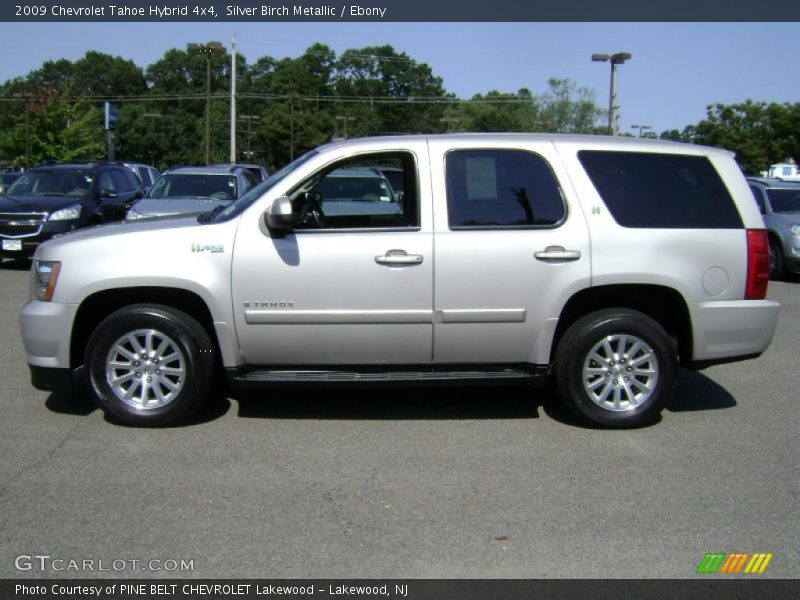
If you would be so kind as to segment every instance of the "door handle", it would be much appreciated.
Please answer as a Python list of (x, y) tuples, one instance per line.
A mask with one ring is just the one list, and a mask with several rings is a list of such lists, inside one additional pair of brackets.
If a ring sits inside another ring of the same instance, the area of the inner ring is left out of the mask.
[(534, 253), (534, 257), (538, 260), (546, 262), (564, 262), (578, 260), (581, 256), (580, 251), (574, 250), (567, 250), (560, 246), (548, 246), (545, 250), (536, 252)]
[(420, 265), (423, 261), (423, 256), (419, 255), (409, 255), (403, 250), (395, 249), (389, 251), (384, 255), (375, 257), (375, 262), (382, 265), (392, 266), (415, 265)]

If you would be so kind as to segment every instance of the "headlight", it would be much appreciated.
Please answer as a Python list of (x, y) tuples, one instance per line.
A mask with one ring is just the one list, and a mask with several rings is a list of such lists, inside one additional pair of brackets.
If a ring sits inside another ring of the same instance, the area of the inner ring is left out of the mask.
[(789, 227), (789, 231), (794, 235), (796, 236), (800, 236), (800, 225), (796, 224), (791, 224)]
[(59, 261), (44, 261), (36, 260), (34, 264), (35, 287), (36, 299), (48, 302), (52, 299), (55, 289), (61, 264)]
[(74, 205), (55, 211), (50, 215), (49, 220), (54, 221), (71, 220), (75, 220), (80, 217), (81, 207), (80, 205)]
[(141, 219), (146, 217), (147, 216), (137, 212), (134, 208), (130, 208), (125, 217), (125, 220), (136, 220)]

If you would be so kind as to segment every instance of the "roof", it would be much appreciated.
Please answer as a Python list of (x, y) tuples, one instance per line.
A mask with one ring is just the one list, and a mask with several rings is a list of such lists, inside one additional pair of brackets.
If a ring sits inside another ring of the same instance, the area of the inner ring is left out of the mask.
[(375, 179), (375, 178), (383, 180), (383, 176), (377, 172), (377, 169), (369, 167), (355, 167), (351, 168), (340, 168), (333, 171), (326, 176), (329, 177), (339, 177), (360, 178)]
[(235, 174), (231, 172), (231, 167), (229, 164), (224, 166), (200, 166), (180, 167), (168, 170), (164, 175), (170, 175), (174, 174), (183, 175), (220, 175), (231, 176)]
[(356, 146), (362, 145), (367, 146), (378, 143), (397, 144), (400, 140), (417, 141), (445, 141), (477, 143), (484, 143), (488, 140), (501, 142), (546, 141), (583, 145), (616, 147), (630, 151), (651, 149), (657, 149), (663, 152), (668, 149), (680, 150), (685, 153), (716, 152), (725, 152), (730, 154), (729, 150), (665, 140), (619, 136), (576, 134), (528, 133), (449, 133), (447, 134), (418, 134), (356, 138), (333, 141), (319, 148), (321, 149), (345, 145)]
[(796, 189), (800, 188), (800, 182), (794, 181), (786, 181), (779, 178), (751, 177), (747, 177), (747, 181), (761, 184), (769, 188), (777, 188)]

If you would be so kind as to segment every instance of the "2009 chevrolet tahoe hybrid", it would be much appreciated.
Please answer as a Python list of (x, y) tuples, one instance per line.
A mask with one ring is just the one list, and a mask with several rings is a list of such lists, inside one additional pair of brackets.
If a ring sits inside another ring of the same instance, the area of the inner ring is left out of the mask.
[[(233, 389), (318, 384), (542, 383), (552, 373), (564, 403), (580, 418), (603, 426), (632, 427), (654, 420), (672, 392), (679, 365), (696, 367), (758, 356), (771, 343), (780, 307), (767, 299), (768, 244), (761, 216), (733, 156), (719, 149), (657, 141), (600, 137), (515, 134), (464, 134), (360, 139), (326, 145), (302, 156), (230, 206), (198, 217), (106, 226), (68, 233), (39, 247), (31, 272), (30, 297), (20, 319), (33, 384), (38, 388), (68, 390), (74, 370), (83, 364), (89, 391), (105, 411), (130, 424), (159, 425), (185, 418), (204, 401), (221, 366)], [(391, 185), (381, 172), (402, 173), (402, 185)], [(365, 173), (364, 177), (340, 177), (343, 169)]]

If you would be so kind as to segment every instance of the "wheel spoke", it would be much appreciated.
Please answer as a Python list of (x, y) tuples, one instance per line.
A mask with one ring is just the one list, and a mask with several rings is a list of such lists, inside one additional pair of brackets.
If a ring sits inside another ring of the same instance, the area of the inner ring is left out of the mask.
[(595, 404), (606, 410), (618, 412), (632, 410), (649, 399), (656, 387), (659, 375), (659, 365), (654, 351), (647, 341), (631, 333), (608, 335), (597, 341), (585, 355), (581, 372), (584, 391)]
[(152, 410), (169, 404), (181, 393), (187, 374), (187, 364), (185, 356), (177, 343), (169, 336), (155, 329), (140, 329), (130, 331), (121, 336), (111, 347), (106, 358), (105, 367), (106, 379), (113, 393), (121, 402), (138, 409)]

